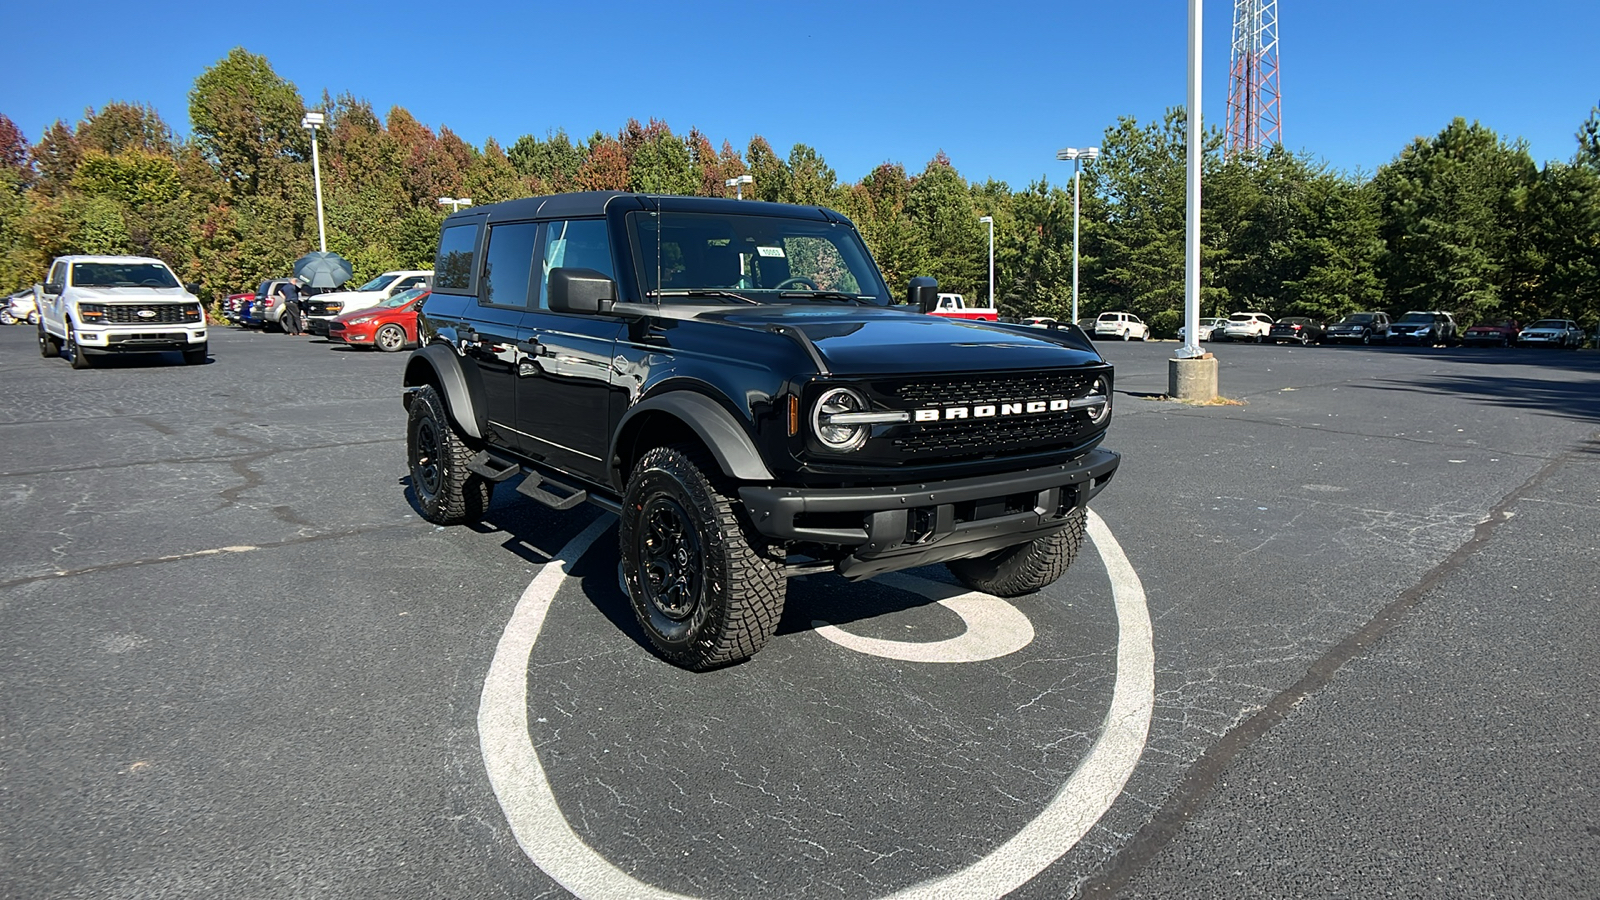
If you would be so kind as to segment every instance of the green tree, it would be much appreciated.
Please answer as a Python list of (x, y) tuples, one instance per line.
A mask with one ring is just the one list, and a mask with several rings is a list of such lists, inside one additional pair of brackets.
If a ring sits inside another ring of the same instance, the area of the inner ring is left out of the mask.
[(956, 292), (975, 298), (983, 295), (987, 279), (987, 228), (980, 223), (967, 184), (941, 150), (909, 188), (905, 208), (917, 239), (927, 250), (928, 273), (938, 280), (943, 291)]

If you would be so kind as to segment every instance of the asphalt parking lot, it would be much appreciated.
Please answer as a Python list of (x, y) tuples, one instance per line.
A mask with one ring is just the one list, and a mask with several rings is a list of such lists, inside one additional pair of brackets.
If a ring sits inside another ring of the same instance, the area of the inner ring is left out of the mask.
[(419, 518), (406, 495), (399, 356), (343, 350), (317, 340), (215, 329), (207, 366), (130, 359), (83, 372), (37, 355), (31, 327), (0, 328), (0, 516), (0, 896), (9, 897), (1232, 897), (1600, 897), (1600, 726), (1593, 697), (1600, 691), (1600, 352), (1219, 345), (1222, 393), (1238, 403), (1197, 408), (1162, 400), (1173, 343), (1101, 345), (1119, 372), (1109, 446), (1125, 454), (1121, 471), (1093, 506), (1102, 526), (1060, 583), (1009, 604), (962, 596), (938, 567), (854, 586), (829, 576), (794, 581), (779, 635), (750, 663), (697, 676), (651, 655), (617, 586), (614, 526), (593, 508), (551, 513), (502, 487), (483, 527), (440, 529)]

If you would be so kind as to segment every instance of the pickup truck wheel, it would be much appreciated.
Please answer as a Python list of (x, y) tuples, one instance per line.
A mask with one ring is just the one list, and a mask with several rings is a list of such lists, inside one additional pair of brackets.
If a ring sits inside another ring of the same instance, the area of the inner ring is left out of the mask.
[(190, 365), (199, 365), (204, 364), (207, 358), (208, 350), (208, 346), (203, 344), (196, 348), (187, 349), (183, 351), (183, 356), (185, 364)]
[(1081, 546), (1085, 529), (1086, 514), (1084, 508), (1078, 506), (1068, 515), (1068, 525), (1054, 534), (1039, 538), (980, 557), (947, 562), (947, 568), (964, 585), (974, 590), (1001, 597), (1015, 597), (1037, 591), (1057, 580), (1072, 564)]
[(67, 347), (72, 369), (87, 369), (93, 367), (93, 361), (82, 349), (76, 340), (75, 331), (69, 327), (67, 333)]
[(399, 325), (389, 324), (379, 329), (374, 337), (374, 345), (378, 350), (386, 352), (395, 352), (402, 349), (406, 341), (405, 331)]
[(413, 395), (409, 411), (407, 429), (407, 452), (412, 486), (419, 506), (425, 518), (441, 526), (480, 520), (489, 506), (492, 485), (481, 477), (470, 472), (467, 466), (473, 453), (450, 420), (440, 397), (432, 386), (424, 386)]
[(756, 654), (776, 630), (785, 603), (786, 583), (778, 565), (761, 554), (760, 539), (747, 533), (730, 499), (706, 474), (716, 472), (715, 464), (681, 447), (660, 447), (648, 451), (634, 467), (623, 501), (619, 539), (624, 575), (635, 615), (655, 649), (673, 664), (699, 671), (735, 663)]
[(55, 337), (47, 332), (41, 325), (38, 331), (38, 339), (42, 357), (49, 359), (59, 357), (62, 347)]

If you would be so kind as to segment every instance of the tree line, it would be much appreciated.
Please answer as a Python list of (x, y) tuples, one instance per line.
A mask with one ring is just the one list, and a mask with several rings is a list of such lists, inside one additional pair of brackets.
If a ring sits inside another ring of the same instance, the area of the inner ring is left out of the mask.
[[(1373, 174), (1346, 173), (1277, 147), (1254, 156), (1224, 156), (1219, 132), (1209, 132), (1204, 150), (1203, 315), (1246, 309), (1328, 318), (1363, 309), (1451, 311), (1465, 324), (1496, 318), (1567, 317), (1592, 325), (1600, 313), (1600, 111), (1598, 105), (1578, 127), (1572, 158), (1536, 165), (1524, 144), (1458, 118), (1432, 137), (1419, 137)], [(842, 182), (816, 149), (798, 143), (784, 156), (757, 135), (741, 151), (693, 129), (683, 136), (656, 120), (574, 140), (562, 130), (476, 148), (443, 126), (434, 131), (397, 105), (381, 118), (364, 99), (324, 94), (315, 106), (327, 115), (319, 140), (328, 246), (352, 261), (357, 280), (391, 269), (431, 266), (442, 216), (440, 197), (469, 197), (477, 204), (565, 191), (622, 190), (718, 197), (730, 195), (726, 180), (749, 173), (751, 199), (830, 206), (853, 218), (892, 287), (931, 274), (943, 287), (978, 299), (988, 295), (988, 231), (980, 216), (994, 217), (997, 304), (1008, 315), (1070, 316), (1073, 242), (1071, 185), (1041, 179), (1018, 191), (1001, 181), (968, 182), (942, 152), (916, 173), (888, 161), (855, 182)], [(130, 253), (161, 257), (213, 299), (288, 271), (294, 259), (317, 246), (310, 137), (299, 121), (309, 107), (295, 86), (275, 73), (267, 59), (238, 48), (199, 75), (188, 97), (192, 135), (182, 140), (151, 106), (117, 101), (89, 111), (75, 126), (58, 120), (33, 142), (0, 113), (0, 290), (40, 281), (52, 257), (69, 253)], [(1176, 332), (1183, 305), (1185, 117), (1175, 108), (1156, 123), (1124, 118), (1104, 132), (1099, 160), (1085, 167), (1081, 186), (1080, 297), (1083, 314), (1115, 309), (1137, 313), (1160, 335)]]

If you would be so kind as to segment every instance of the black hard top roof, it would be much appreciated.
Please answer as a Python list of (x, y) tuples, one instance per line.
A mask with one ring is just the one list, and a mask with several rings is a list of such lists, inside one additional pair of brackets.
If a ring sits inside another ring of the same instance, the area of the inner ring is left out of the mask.
[(645, 194), (611, 191), (569, 193), (513, 200), (462, 209), (450, 215), (446, 221), (487, 217), (492, 221), (543, 218), (588, 217), (600, 216), (619, 205), (628, 210), (659, 210), (665, 212), (692, 212), (774, 216), (843, 222), (849, 221), (839, 213), (824, 208), (748, 200)]

